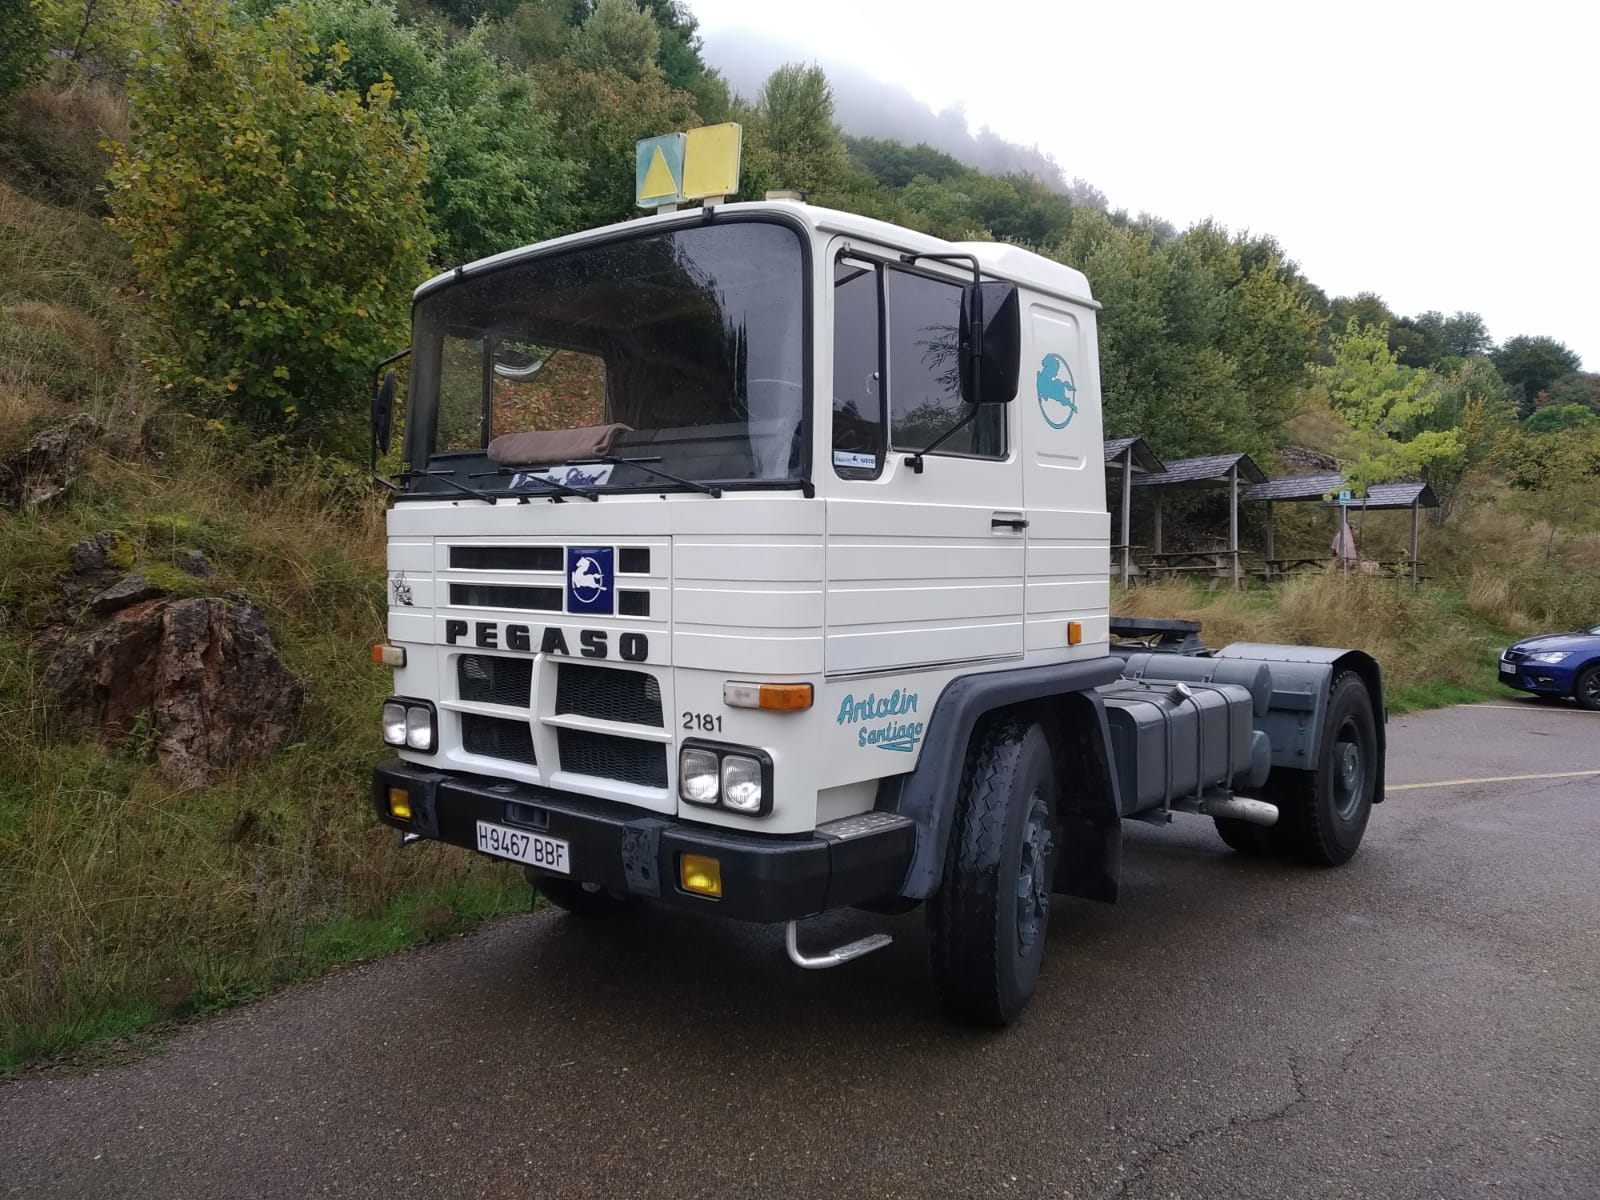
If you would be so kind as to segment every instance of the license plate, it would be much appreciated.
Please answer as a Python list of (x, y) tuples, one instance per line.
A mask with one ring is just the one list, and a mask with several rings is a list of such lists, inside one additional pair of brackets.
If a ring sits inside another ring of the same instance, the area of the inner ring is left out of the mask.
[(569, 844), (563, 840), (479, 820), (476, 824), (477, 848), (483, 853), (525, 863), (548, 872), (565, 875), (570, 874)]

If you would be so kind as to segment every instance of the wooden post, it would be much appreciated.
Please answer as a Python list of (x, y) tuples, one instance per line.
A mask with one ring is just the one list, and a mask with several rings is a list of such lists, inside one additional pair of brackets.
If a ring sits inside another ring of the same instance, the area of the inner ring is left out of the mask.
[(1413, 502), (1412, 509), (1410, 552), (1410, 562), (1411, 585), (1415, 589), (1418, 585), (1418, 566), (1417, 562), (1419, 551), (1418, 531), (1420, 494)]
[(1266, 504), (1266, 557), (1270, 560), (1275, 558), (1274, 526), (1273, 505), (1269, 500)]
[(1154, 547), (1153, 552), (1156, 556), (1163, 552), (1162, 514), (1162, 494), (1158, 486), (1154, 492), (1154, 518), (1153, 537)]
[(1229, 477), (1230, 493), (1230, 549), (1232, 584), (1236, 590), (1240, 585), (1241, 575), (1239, 552), (1239, 535), (1238, 520), (1239, 512), (1238, 465), (1236, 461), (1231, 468)]
[(1121, 567), (1122, 584), (1125, 589), (1129, 586), (1131, 573), (1131, 483), (1133, 444), (1131, 443), (1124, 452), (1122, 466), (1121, 527), (1122, 558)]

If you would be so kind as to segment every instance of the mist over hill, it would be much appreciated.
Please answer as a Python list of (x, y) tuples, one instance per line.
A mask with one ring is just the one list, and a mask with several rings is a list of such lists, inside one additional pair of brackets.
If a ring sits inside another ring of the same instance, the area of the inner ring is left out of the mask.
[(974, 168), (994, 175), (1025, 174), (1038, 179), (1052, 190), (1095, 208), (1106, 209), (1106, 196), (1086, 180), (1072, 177), (1053, 157), (1036, 146), (1025, 146), (1005, 139), (986, 126), (973, 131), (962, 108), (956, 105), (937, 112), (904, 88), (884, 82), (857, 68), (747, 29), (704, 30), (703, 54), (708, 64), (722, 73), (737, 93), (754, 100), (767, 77), (776, 68), (793, 61), (816, 61), (825, 69), (833, 91), (838, 123), (848, 135), (892, 139), (910, 145), (925, 143)]

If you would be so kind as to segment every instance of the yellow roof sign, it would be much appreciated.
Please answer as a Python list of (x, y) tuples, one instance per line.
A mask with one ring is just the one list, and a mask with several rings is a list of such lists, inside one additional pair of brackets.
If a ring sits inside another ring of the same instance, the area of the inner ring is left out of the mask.
[(653, 208), (680, 203), (685, 200), (730, 196), (738, 191), (742, 143), (742, 126), (732, 122), (641, 140), (636, 144), (636, 204), (642, 208)]

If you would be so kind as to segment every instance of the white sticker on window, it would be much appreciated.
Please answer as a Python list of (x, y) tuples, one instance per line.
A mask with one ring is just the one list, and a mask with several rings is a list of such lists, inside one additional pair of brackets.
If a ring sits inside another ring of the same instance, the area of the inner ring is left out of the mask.
[(842, 451), (833, 451), (833, 464), (837, 468), (876, 470), (878, 463), (876, 455)]
[(614, 465), (607, 463), (578, 466), (564, 466), (556, 468), (519, 472), (511, 479), (510, 490), (519, 490), (536, 487), (539, 480), (558, 483), (570, 487), (593, 487), (606, 485), (614, 469)]

